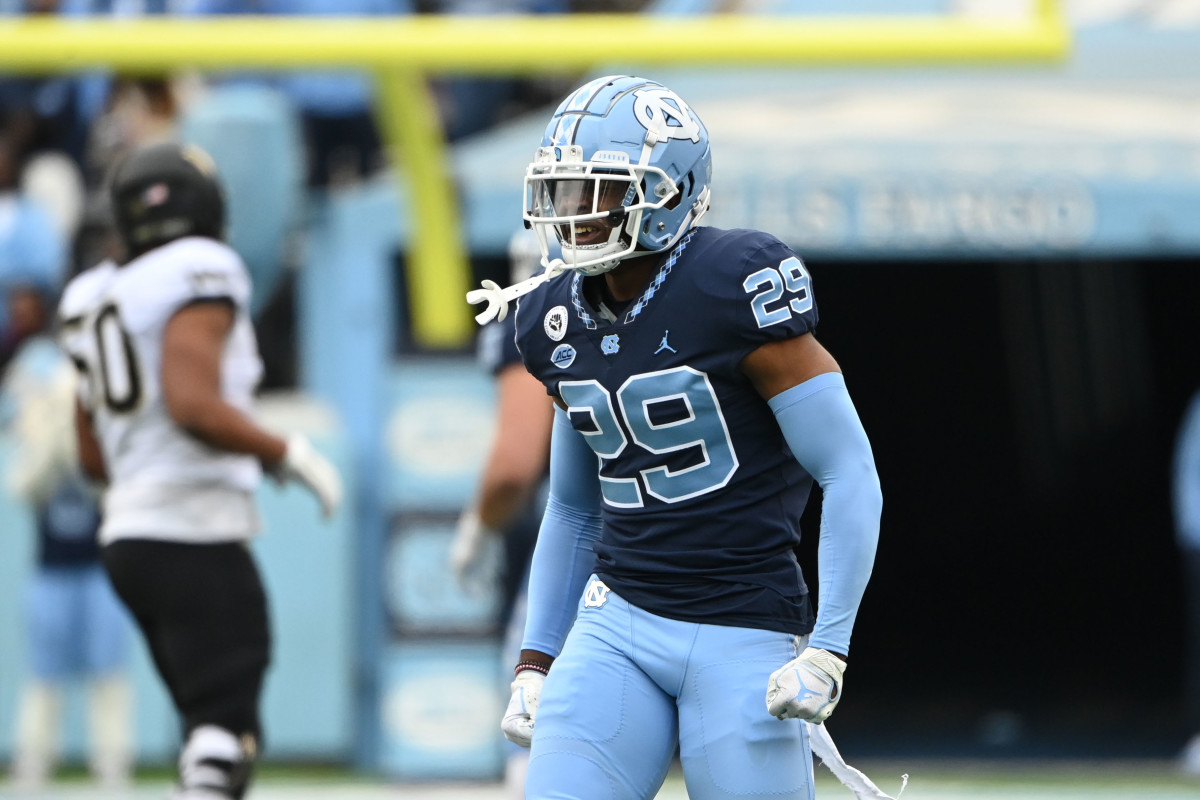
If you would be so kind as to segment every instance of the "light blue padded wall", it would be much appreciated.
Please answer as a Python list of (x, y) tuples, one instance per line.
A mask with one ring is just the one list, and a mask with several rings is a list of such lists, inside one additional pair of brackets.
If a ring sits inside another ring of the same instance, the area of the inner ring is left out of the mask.
[[(353, 591), (353, 523), (345, 511), (328, 523), (320, 521), (315, 500), (299, 487), (279, 488), (266, 480), (258, 495), (265, 528), (253, 547), (268, 589), (275, 640), (274, 663), (267, 677), (263, 708), (267, 739), (266, 759), (336, 759), (352, 757), (354, 708)], [(9, 763), (18, 693), (25, 676), (27, 658), (22, 613), (24, 592), (34, 560), (32, 518), (5, 490), (0, 494), (0, 763)], [(138, 758), (142, 763), (165, 764), (174, 760), (179, 736), (173, 712), (138, 635), (131, 635), (132, 664), (135, 693)], [(265, 399), (260, 410), (265, 424), (281, 429), (304, 431), (342, 469), (351, 498), (357, 489), (346, 440), (332, 414), (309, 400), (292, 396)], [(79, 760), (84, 751), (86, 725), (82, 692), (71, 691), (65, 717), (64, 751), (68, 759)], [(12, 454), (10, 441), (0, 437), (0, 468)]]

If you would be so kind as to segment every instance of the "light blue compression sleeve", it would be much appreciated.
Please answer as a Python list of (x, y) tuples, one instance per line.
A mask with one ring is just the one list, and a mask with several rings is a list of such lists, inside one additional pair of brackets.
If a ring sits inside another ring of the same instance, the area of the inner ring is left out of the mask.
[(882, 498), (872, 450), (840, 373), (825, 373), (774, 396), (769, 402), (792, 453), (822, 488), (823, 499), (818, 556), (819, 603), (816, 625), (808, 645), (847, 655), (854, 621), (871, 573), (878, 540)]
[(593, 543), (599, 538), (602, 525), (597, 457), (582, 435), (572, 427), (565, 411), (556, 407), (551, 443), (549, 495), (530, 569), (527, 618), (522, 648), (537, 650), (556, 657), (574, 620), (579, 598), (594, 567)]

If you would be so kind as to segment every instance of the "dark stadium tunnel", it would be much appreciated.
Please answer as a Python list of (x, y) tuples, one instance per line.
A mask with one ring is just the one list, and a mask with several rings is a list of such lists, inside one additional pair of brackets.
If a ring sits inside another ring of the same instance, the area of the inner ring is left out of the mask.
[[(856, 625), (847, 690), (836, 724), (843, 750), (880, 755), (938, 752), (974, 756), (1172, 756), (1187, 738), (1179, 712), (1182, 617), (1180, 575), (1169, 505), (1169, 468), (1175, 432), (1190, 393), (1199, 387), (1200, 273), (1195, 260), (1096, 260), (852, 261), (809, 259), (821, 315), (818, 336), (838, 359), (874, 448), (884, 491), (882, 533), (874, 574)], [(819, 502), (805, 512), (802, 558), (814, 584)], [(1134, 712), (1144, 734), (1131, 739), (1123, 725)], [(1151, 659), (1144, 673), (1122, 651)]]

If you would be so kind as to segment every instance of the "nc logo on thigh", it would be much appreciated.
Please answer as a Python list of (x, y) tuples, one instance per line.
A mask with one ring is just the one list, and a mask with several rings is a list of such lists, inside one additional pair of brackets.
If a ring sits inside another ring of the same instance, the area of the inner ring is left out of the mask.
[(600, 579), (593, 579), (586, 589), (584, 599), (584, 604), (585, 608), (592, 607), (600, 607), (604, 605), (607, 600), (607, 596), (610, 590)]

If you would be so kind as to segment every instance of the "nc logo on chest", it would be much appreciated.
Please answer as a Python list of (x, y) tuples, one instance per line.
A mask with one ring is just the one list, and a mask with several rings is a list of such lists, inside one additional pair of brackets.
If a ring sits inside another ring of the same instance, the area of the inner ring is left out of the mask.
[(601, 351), (606, 355), (612, 355), (617, 353), (620, 347), (618, 334), (610, 334), (603, 337), (601, 341)]

